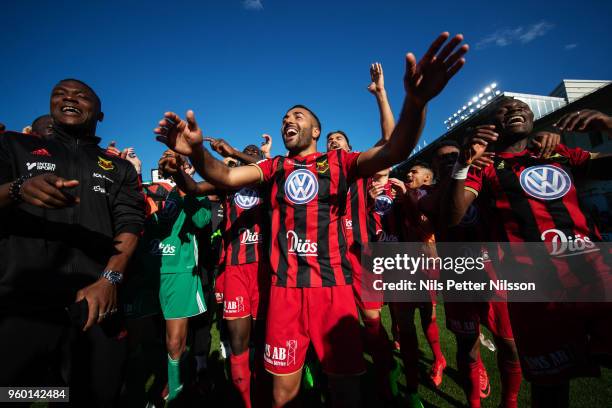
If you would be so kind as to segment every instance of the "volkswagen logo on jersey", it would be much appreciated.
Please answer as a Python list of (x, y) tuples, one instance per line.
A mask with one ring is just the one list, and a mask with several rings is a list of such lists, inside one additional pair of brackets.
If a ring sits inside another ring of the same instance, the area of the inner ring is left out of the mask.
[(299, 169), (292, 172), (287, 178), (284, 186), (285, 194), (290, 201), (295, 204), (306, 204), (313, 200), (316, 195), (317, 195), (319, 186), (316, 176), (310, 171), (306, 169)]
[(392, 208), (393, 200), (392, 198), (387, 195), (381, 195), (377, 197), (376, 196), (375, 205), (375, 211), (380, 215), (384, 215)]
[(554, 200), (562, 197), (571, 189), (571, 180), (569, 175), (563, 169), (550, 165), (540, 165), (527, 168), (522, 171), (520, 175), (520, 185), (526, 193), (536, 198), (543, 200)]
[(245, 187), (240, 190), (235, 194), (234, 199), (234, 203), (239, 207), (246, 210), (251, 209), (259, 203), (259, 196), (257, 190), (250, 188)]

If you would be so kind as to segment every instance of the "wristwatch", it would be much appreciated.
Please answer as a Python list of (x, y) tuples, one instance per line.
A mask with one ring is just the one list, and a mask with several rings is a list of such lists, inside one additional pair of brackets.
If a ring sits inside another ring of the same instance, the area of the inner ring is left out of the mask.
[(121, 283), (123, 279), (123, 275), (121, 272), (110, 270), (106, 270), (100, 275), (114, 285), (117, 285)]

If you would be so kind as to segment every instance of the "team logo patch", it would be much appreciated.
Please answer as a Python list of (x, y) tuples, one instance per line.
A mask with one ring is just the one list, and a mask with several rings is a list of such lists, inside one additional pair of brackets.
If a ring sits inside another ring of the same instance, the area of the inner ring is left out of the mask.
[(387, 195), (381, 195), (377, 197), (376, 196), (375, 205), (375, 211), (380, 215), (385, 215), (392, 208), (393, 200), (392, 198)]
[(114, 169), (115, 168), (113, 162), (110, 160), (105, 159), (99, 156), (98, 157), (98, 166), (104, 170), (109, 171)]
[(520, 175), (520, 185), (526, 193), (538, 199), (545, 200), (553, 200), (561, 198), (570, 190), (572, 185), (570, 176), (563, 169), (550, 165), (540, 165), (527, 168), (522, 171)]
[(245, 187), (240, 190), (235, 194), (234, 199), (234, 203), (239, 207), (243, 209), (247, 210), (256, 206), (259, 202), (259, 196), (257, 190)]
[(329, 170), (329, 164), (326, 158), (324, 161), (317, 162), (316, 165), (317, 171), (319, 174), (323, 174)]
[(53, 163), (39, 162), (27, 162), (26, 165), (28, 171), (34, 171), (32, 170), (42, 171), (46, 171), (51, 172), (55, 171), (56, 167), (57, 166)]
[(310, 170), (304, 169), (299, 169), (292, 172), (286, 179), (284, 187), (286, 197), (294, 204), (306, 204), (313, 200), (318, 193), (318, 189), (319, 187), (317, 178)]

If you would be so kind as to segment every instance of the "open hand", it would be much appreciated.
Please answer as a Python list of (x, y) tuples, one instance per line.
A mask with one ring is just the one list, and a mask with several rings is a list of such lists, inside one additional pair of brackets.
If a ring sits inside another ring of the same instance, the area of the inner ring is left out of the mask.
[(188, 110), (186, 116), (186, 120), (182, 120), (179, 116), (172, 112), (166, 112), (163, 119), (159, 122), (158, 127), (154, 129), (157, 140), (163, 143), (175, 152), (188, 156), (203, 143), (202, 131), (196, 121), (194, 111)]
[(378, 62), (371, 65), (370, 70), (371, 83), (369, 85), (367, 90), (374, 94), (384, 91), (384, 77), (382, 65)]
[(421, 60), (417, 62), (414, 54), (410, 53), (406, 54), (406, 72), (404, 78), (404, 82), (405, 90), (413, 100), (423, 106), (441, 92), (453, 76), (462, 68), (465, 63), (464, 55), (468, 52), (469, 47), (466, 43), (460, 47), (455, 51), (455, 49), (463, 40), (463, 36), (459, 34), (453, 37), (440, 52), (439, 50), (449, 37), (449, 32), (443, 32), (432, 44)]
[(601, 112), (594, 110), (586, 109), (580, 111), (569, 113), (560, 118), (554, 125), (556, 127), (561, 131), (565, 131), (569, 132), (573, 131), (580, 132), (603, 131), (608, 131), (612, 130), (612, 117), (609, 116)]
[[(488, 144), (496, 141), (499, 135), (495, 130), (495, 125), (481, 125), (469, 130), (465, 138), (463, 147), (460, 153), (459, 159), (465, 164), (470, 165), (482, 158), (488, 145)], [(488, 161), (485, 159), (479, 162), (487, 165), (493, 162), (492, 161)]]

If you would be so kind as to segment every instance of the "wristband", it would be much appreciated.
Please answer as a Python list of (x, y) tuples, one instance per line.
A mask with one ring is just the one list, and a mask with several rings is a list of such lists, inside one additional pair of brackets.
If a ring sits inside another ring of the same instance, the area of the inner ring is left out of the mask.
[(32, 174), (27, 174), (20, 177), (13, 181), (9, 186), (9, 196), (11, 200), (17, 203), (22, 202), (23, 200), (21, 189), (23, 185), (26, 180), (32, 177)]
[(105, 270), (101, 275), (100, 277), (103, 278), (107, 279), (110, 283), (116, 286), (116, 285), (120, 284), (123, 280), (123, 274), (120, 272), (112, 270)]
[(467, 177), (468, 172), (470, 165), (463, 165), (458, 162), (455, 162), (452, 172), (452, 178), (458, 180), (465, 180)]

